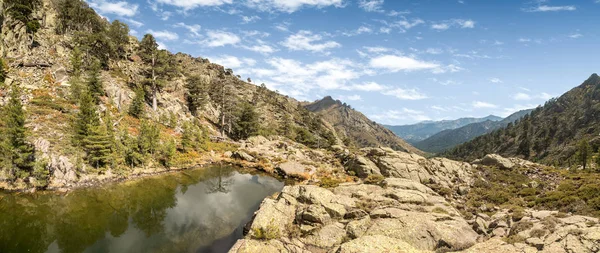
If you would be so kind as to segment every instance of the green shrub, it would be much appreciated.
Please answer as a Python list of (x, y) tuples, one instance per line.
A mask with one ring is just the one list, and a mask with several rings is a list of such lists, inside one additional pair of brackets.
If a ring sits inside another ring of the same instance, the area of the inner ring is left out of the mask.
[(269, 240), (276, 239), (280, 237), (280, 230), (277, 226), (273, 224), (273, 219), (270, 224), (265, 228), (262, 227), (258, 228), (253, 228), (252, 230), (254, 239), (263, 240)]
[(384, 176), (375, 174), (371, 174), (366, 178), (364, 179), (364, 183), (369, 184), (379, 184), (385, 179)]
[(323, 177), (319, 183), (320, 186), (324, 188), (334, 188), (338, 186), (342, 182), (341, 180), (329, 177)]

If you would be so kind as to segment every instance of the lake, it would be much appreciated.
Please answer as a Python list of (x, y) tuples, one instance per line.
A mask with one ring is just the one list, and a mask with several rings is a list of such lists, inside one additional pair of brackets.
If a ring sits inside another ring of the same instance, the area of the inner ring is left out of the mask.
[(243, 226), (250, 220), (264, 198), (283, 189), (283, 183), (271, 177), (238, 172), (235, 168), (226, 166), (211, 167), (166, 174), (128, 181), (121, 183), (111, 183), (100, 187), (77, 189), (65, 194), (42, 192), (32, 194), (0, 193), (0, 252), (205, 252), (226, 252), (242, 235)]

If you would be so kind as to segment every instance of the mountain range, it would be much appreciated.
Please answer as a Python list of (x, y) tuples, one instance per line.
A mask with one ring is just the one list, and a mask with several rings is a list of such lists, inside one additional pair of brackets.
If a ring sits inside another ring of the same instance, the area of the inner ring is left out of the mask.
[(473, 123), (454, 129), (448, 129), (435, 134), (427, 139), (415, 143), (414, 146), (425, 152), (437, 153), (445, 151), (457, 145), (470, 140), (476, 137), (506, 126), (510, 123), (521, 118), (532, 111), (530, 108), (529, 110), (524, 110), (514, 113), (507, 117), (498, 121), (489, 120)]
[(482, 118), (476, 118), (470, 117), (453, 120), (431, 121), (426, 121), (410, 125), (383, 125), (397, 135), (407, 141), (408, 143), (415, 144), (428, 138), (444, 130), (459, 128), (469, 124), (487, 121), (499, 121), (503, 118), (494, 115), (490, 115)]

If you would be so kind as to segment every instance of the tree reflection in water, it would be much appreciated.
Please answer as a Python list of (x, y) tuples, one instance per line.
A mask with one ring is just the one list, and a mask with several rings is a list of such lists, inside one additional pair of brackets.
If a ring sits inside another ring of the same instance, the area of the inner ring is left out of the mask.
[[(283, 185), (274, 179), (237, 173), (233, 167), (220, 165), (214, 167), (141, 179), (118, 184), (110, 184), (103, 187), (75, 190), (65, 195), (43, 192), (32, 194), (7, 194), (0, 192), (0, 252), (191, 252), (196, 251), (200, 247), (204, 247), (231, 233), (247, 215), (252, 213), (263, 198), (281, 189)], [(257, 177), (261, 178), (262, 185), (256, 183)]]
[[(208, 180), (204, 182), (207, 184), (206, 192), (209, 194), (220, 192), (223, 193), (230, 193), (230, 187), (233, 183), (233, 179), (231, 176), (235, 170), (230, 166), (224, 166), (220, 163), (215, 169), (208, 172)], [(226, 179), (222, 179), (225, 177)]]

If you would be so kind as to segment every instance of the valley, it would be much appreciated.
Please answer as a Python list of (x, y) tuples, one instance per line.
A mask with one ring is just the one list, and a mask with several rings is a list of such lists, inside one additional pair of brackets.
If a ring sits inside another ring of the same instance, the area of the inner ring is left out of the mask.
[[(378, 54), (393, 52), (386, 48), (363, 48), (356, 50), (365, 63), (341, 59), (306, 66), (293, 60), (268, 56), (266, 35), (251, 31), (243, 43), (258, 38), (261, 48), (235, 44), (223, 59), (212, 57), (212, 52), (228, 45), (210, 41), (211, 37), (235, 41), (231, 33), (178, 22), (167, 29), (188, 29), (195, 42), (148, 28), (144, 34), (131, 15), (112, 20), (101, 14), (147, 9), (155, 12), (173, 2), (148, 2), (148, 6), (118, 2), (103, 9), (107, 2), (72, 0), (4, 0), (0, 6), (0, 252), (335, 252), (600, 252), (600, 144), (598, 123), (600, 108), (600, 76), (593, 74), (582, 83), (563, 94), (545, 101), (549, 95), (529, 96), (530, 88), (520, 87), (516, 101), (545, 100), (543, 106), (526, 104), (502, 109), (493, 102), (474, 101), (445, 107), (433, 105), (451, 99), (445, 94), (430, 97), (417, 88), (354, 82), (355, 77), (401, 76), (425, 69), (432, 72), (420, 81), (440, 83), (440, 75), (461, 72), (460, 63), (420, 62), (396, 50), (393, 57)], [(326, 48), (344, 48), (332, 41), (317, 46), (309, 44), (338, 36), (353, 37), (361, 33), (315, 34), (305, 30), (278, 44), (294, 54), (303, 46), (313, 49), (313, 57), (330, 56)], [(243, 6), (254, 11), (291, 14), (301, 8), (286, 1), (269, 9), (255, 1)], [(477, 108), (507, 116), (465, 117), (454, 120), (433, 121), (425, 113), (469, 115)], [(258, 67), (253, 59), (231, 56), (241, 50), (257, 49), (276, 70)], [(471, 29), (476, 23), (453, 19), (427, 25), (440, 33), (450, 28)], [(193, 54), (167, 49), (163, 42), (184, 41), (186, 50), (209, 45)], [(186, 18), (197, 14), (192, 10), (214, 2), (192, 1), (177, 14)], [(386, 111), (370, 104), (387, 103), (391, 98), (403, 100), (392, 105), (398, 108)], [(427, 100), (428, 106), (418, 110), (406, 108), (417, 100)], [(426, 22), (415, 20), (393, 26), (408, 29)], [(285, 21), (273, 29), (287, 33), (293, 23)], [(306, 88), (305, 78), (320, 86), (317, 94)], [(410, 49), (416, 54), (440, 55), (439, 51)], [(466, 57), (454, 52), (454, 57), (492, 59), (472, 52)], [(244, 16), (243, 26), (261, 19)], [(239, 15), (213, 6), (220, 15)], [(495, 77), (488, 82), (501, 86), (504, 82)], [(383, 14), (382, 9), (371, 9), (370, 14)], [(172, 13), (159, 19), (181, 18)], [(448, 80), (442, 86), (462, 84)], [(385, 97), (373, 100), (374, 92)], [(362, 0), (358, 8), (369, 8)], [(388, 65), (399, 59), (399, 67)]]

